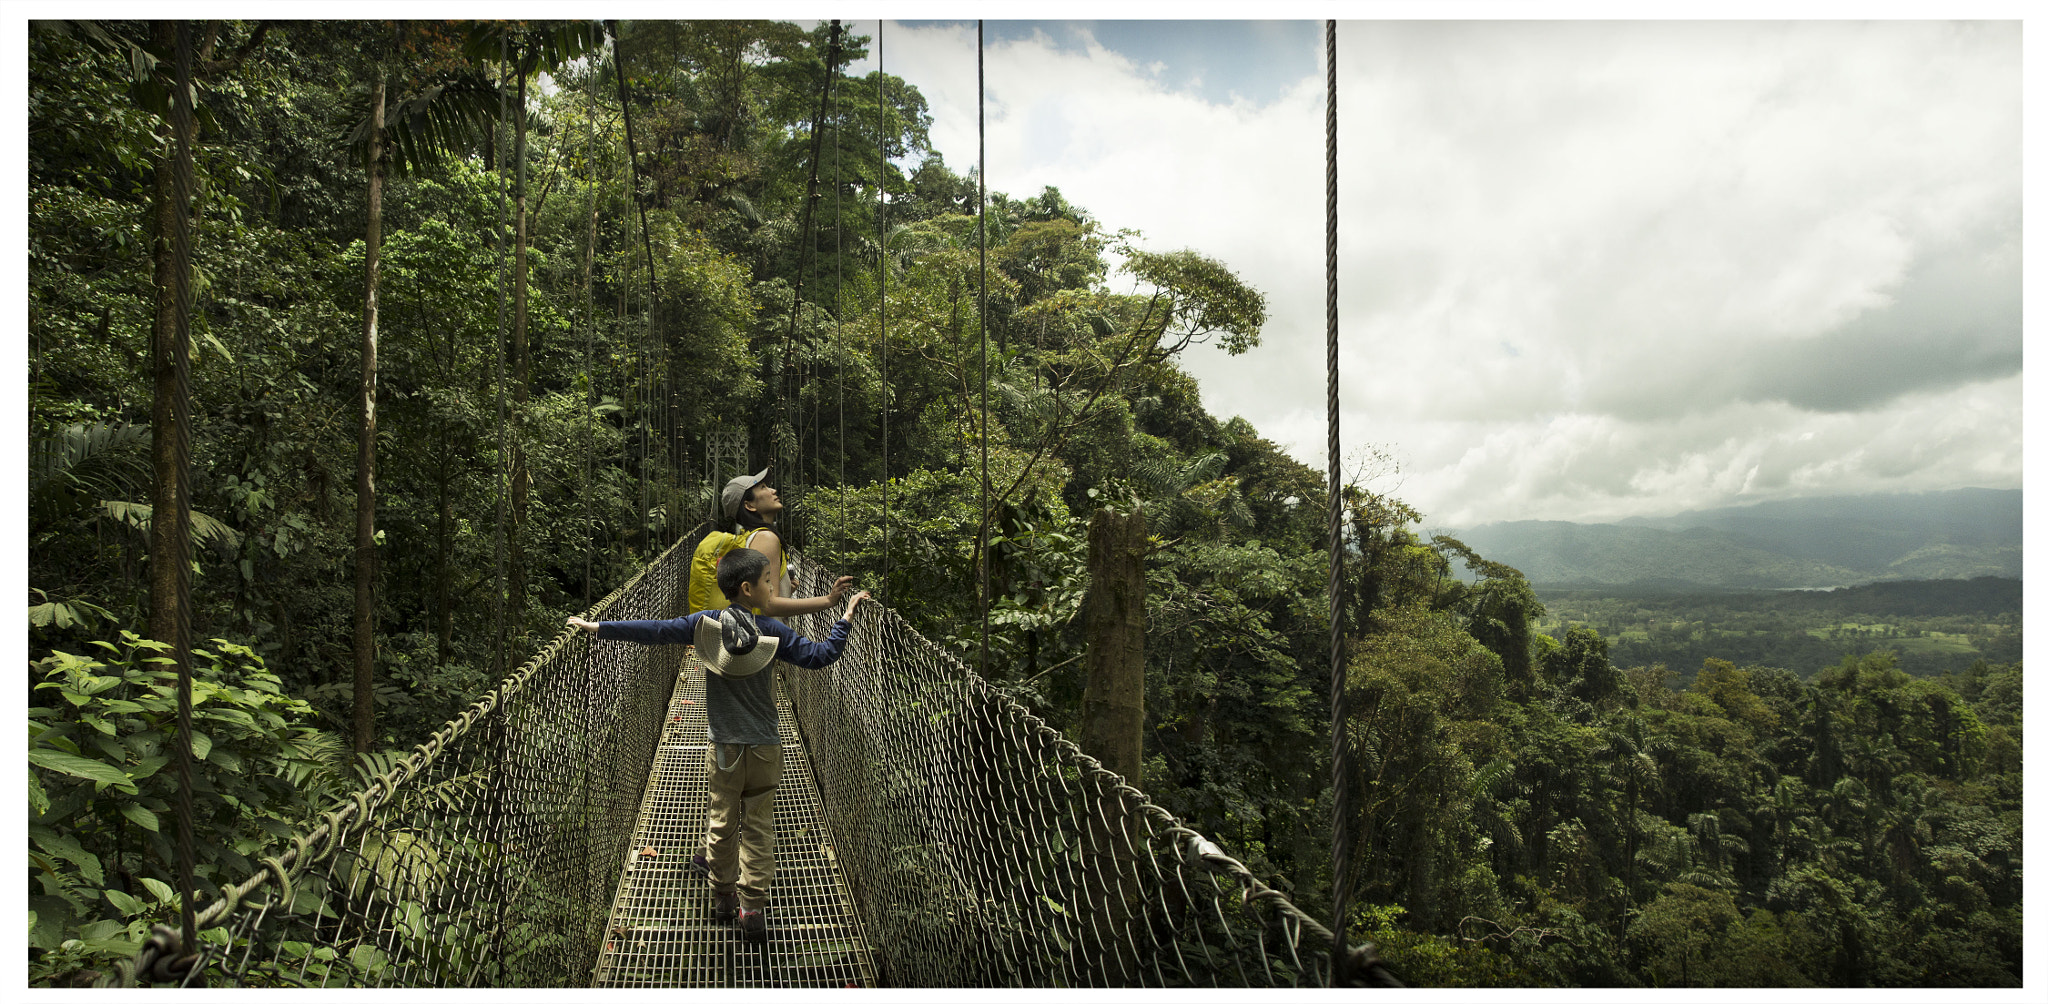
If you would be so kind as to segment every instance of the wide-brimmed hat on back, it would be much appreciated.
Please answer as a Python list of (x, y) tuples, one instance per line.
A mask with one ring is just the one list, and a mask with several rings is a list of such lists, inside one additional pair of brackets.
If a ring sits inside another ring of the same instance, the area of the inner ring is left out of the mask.
[(762, 471), (753, 475), (734, 478), (725, 485), (721, 495), (722, 509), (727, 520), (736, 519), (746, 492), (763, 481), (771, 468), (765, 466)]
[(700, 617), (695, 630), (695, 645), (697, 654), (708, 670), (729, 678), (740, 678), (753, 675), (772, 661), (779, 646), (779, 638), (772, 635), (762, 635), (749, 612), (730, 607), (720, 612), (718, 618)]

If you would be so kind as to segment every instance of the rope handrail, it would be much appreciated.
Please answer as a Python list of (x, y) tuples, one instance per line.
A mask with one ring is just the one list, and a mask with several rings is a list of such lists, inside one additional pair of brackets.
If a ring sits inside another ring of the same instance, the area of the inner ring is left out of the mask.
[[(392, 802), (409, 781), (426, 775), (481, 724), (525, 696), (544, 672), (574, 665), (562, 655), (573, 647), (588, 648), (573, 629), (565, 629), (513, 672), (382, 775), (375, 778), (336, 809), (322, 814), (318, 825), (289, 839), (283, 852), (258, 859), (263, 868), (239, 884), (223, 888), (221, 897), (195, 918), (202, 937), (238, 918), (244, 931), (260, 927), (274, 908), (290, 909), (295, 891), (293, 878), (345, 851), (349, 839), (369, 829), (375, 812)], [(583, 613), (586, 618), (674, 616), (683, 597), (690, 551), (708, 528), (705, 523)], [(103, 984), (133, 985), (140, 981), (184, 981), (196, 977), (205, 966), (170, 966), (181, 953), (181, 939), (174, 929), (159, 924), (132, 959), (121, 961)], [(649, 674), (653, 699), (646, 726), (658, 738), (660, 701), (664, 701), (672, 672)], [(269, 885), (277, 894), (259, 902), (249, 897)], [(637, 797), (628, 800), (625, 828), (629, 829)], [(202, 945), (201, 952), (215, 953), (219, 945)]]
[[(945, 649), (923, 637), (892, 609), (866, 605), (837, 671), (784, 673), (809, 758), (815, 763), (828, 822), (841, 841), (841, 866), (854, 886), (881, 966), (897, 985), (1330, 985), (1396, 985), (1368, 944), (1333, 953), (1334, 933), (1210, 840), (1185, 824)], [(800, 593), (828, 589), (834, 575), (797, 554), (790, 574)], [(894, 860), (907, 845), (932, 848), (918, 876)], [(808, 635), (824, 637), (833, 611), (795, 619)], [(1198, 911), (1190, 874), (1208, 878), (1215, 900)], [(951, 925), (976, 932), (937, 930), (927, 921), (943, 907), (953, 911)], [(1075, 852), (1049, 868), (1044, 845), (1056, 840)], [(932, 871), (976, 890), (963, 898), (940, 887)], [(1249, 970), (1238, 957), (1224, 965), (1214, 955), (1224, 947), (1258, 960)], [(1004, 750), (1002, 762), (973, 755), (994, 748)], [(1237, 932), (1228, 916), (1234, 909), (1249, 931)]]

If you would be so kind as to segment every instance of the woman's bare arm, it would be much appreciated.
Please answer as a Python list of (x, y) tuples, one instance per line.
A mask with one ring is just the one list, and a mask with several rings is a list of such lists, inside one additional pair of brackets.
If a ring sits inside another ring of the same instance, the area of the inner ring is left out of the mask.
[(837, 580), (829, 593), (824, 596), (801, 598), (780, 595), (784, 559), (780, 539), (773, 530), (763, 528), (750, 538), (747, 546), (762, 553), (768, 558), (771, 568), (776, 569), (777, 594), (761, 607), (761, 613), (780, 618), (811, 613), (827, 609), (837, 604), (854, 581), (851, 576), (844, 576)]

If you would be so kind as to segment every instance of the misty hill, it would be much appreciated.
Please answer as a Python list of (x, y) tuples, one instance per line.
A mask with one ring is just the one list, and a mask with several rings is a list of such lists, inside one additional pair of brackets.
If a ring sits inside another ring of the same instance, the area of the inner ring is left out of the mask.
[(2021, 490), (1961, 489), (1927, 494), (1807, 499), (1689, 512), (1670, 517), (1629, 519), (1613, 525), (1549, 521), (1516, 521), (1491, 524), (1454, 533), (1483, 556), (1517, 567), (1534, 583), (1572, 585), (1703, 586), (1721, 588), (1785, 588), (1842, 586), (1901, 579), (1962, 579), (1980, 576), (2021, 577), (2022, 494)]

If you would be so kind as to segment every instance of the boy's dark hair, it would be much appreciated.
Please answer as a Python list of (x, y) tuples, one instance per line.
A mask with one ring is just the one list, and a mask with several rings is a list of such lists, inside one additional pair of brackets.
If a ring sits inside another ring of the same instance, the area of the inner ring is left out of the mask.
[(768, 564), (767, 556), (750, 548), (740, 547), (726, 554), (719, 562), (716, 569), (717, 582), (721, 590), (730, 601), (737, 602), (740, 598), (741, 584), (758, 580)]
[(769, 525), (757, 512), (747, 508), (746, 504), (753, 501), (757, 485), (747, 488), (741, 497), (741, 503), (734, 518), (737, 530), (740, 533)]

